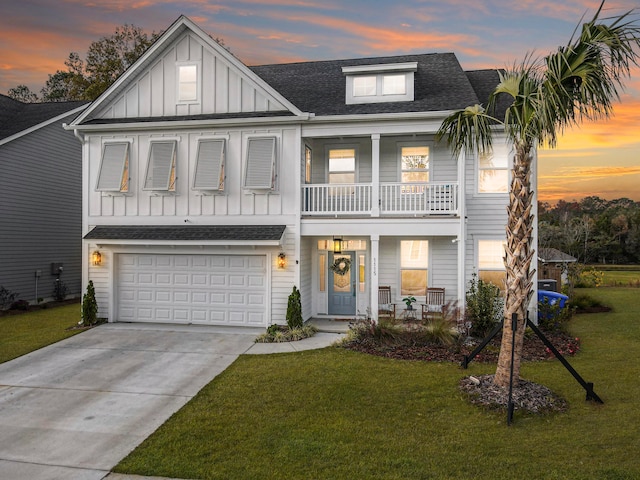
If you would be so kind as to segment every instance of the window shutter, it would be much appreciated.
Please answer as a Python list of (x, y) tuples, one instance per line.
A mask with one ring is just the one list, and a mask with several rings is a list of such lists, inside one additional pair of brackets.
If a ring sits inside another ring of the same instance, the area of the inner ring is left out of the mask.
[(171, 183), (175, 180), (175, 157), (176, 141), (168, 142), (152, 142), (150, 146), (149, 157), (145, 179), (144, 190), (162, 190), (166, 191), (173, 190)]
[(194, 189), (207, 190), (223, 190), (223, 182), (222, 173), (224, 168), (225, 144), (225, 140), (200, 140), (198, 146), (195, 173), (193, 185)]
[(248, 140), (246, 169), (244, 183), (244, 187), (250, 189), (273, 189), (275, 184), (274, 180), (276, 141), (276, 137), (270, 137), (266, 138), (251, 138)]
[(128, 190), (128, 179), (125, 175), (128, 177), (128, 170), (125, 168), (128, 163), (128, 151), (129, 143), (106, 143), (103, 148), (101, 163), (96, 190), (101, 191), (112, 191), (119, 192)]

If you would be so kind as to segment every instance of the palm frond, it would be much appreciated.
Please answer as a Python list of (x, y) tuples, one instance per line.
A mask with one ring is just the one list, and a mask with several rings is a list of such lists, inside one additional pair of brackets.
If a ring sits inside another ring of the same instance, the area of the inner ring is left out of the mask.
[(454, 156), (458, 156), (462, 151), (478, 151), (482, 153), (487, 153), (491, 151), (492, 145), (492, 125), (500, 121), (486, 113), (485, 109), (480, 105), (476, 105), (452, 113), (444, 120), (436, 135), (436, 141), (446, 138), (448, 145)]

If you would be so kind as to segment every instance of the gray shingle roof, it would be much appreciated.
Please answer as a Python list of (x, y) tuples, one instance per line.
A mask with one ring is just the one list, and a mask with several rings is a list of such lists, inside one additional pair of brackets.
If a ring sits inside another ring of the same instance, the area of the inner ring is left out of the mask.
[(0, 140), (11, 136), (70, 111), (87, 103), (86, 101), (64, 102), (25, 103), (14, 100), (7, 96), (0, 94)]
[[(319, 115), (339, 115), (436, 111), (460, 109), (480, 102), (470, 81), (453, 53), (426, 54), (310, 62), (256, 66), (250, 68), (292, 103), (302, 110)], [(345, 105), (346, 80), (341, 67), (406, 62), (417, 62), (418, 66), (415, 75), (415, 100), (411, 102), (401, 102)]]
[(578, 260), (572, 256), (554, 248), (540, 248), (538, 255), (539, 260), (545, 263), (560, 263), (575, 262)]
[(101, 240), (161, 240), (194, 241), (218, 240), (241, 241), (280, 240), (284, 233), (286, 225), (253, 225), (225, 226), (221, 225), (209, 226), (185, 225), (187, 226), (97, 226), (85, 235), (84, 239)]

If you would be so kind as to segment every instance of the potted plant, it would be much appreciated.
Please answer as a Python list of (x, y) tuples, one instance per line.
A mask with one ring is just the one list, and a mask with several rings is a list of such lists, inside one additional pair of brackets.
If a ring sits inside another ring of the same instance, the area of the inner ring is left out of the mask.
[(417, 302), (415, 297), (410, 295), (402, 299), (405, 302), (407, 311), (408, 310), (413, 310), (413, 303)]

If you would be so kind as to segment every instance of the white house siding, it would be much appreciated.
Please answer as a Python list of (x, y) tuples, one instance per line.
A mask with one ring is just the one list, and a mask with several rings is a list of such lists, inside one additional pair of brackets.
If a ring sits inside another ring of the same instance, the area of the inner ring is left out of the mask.
[[(152, 133), (93, 135), (86, 137), (89, 144), (89, 187), (88, 210), (89, 217), (103, 218), (108, 217), (161, 217), (165, 219), (190, 216), (215, 216), (256, 215), (292, 215), (296, 213), (298, 189), (292, 178), (293, 167), (299, 160), (297, 128), (267, 129), (204, 129), (196, 132), (184, 130), (174, 131), (160, 131)], [(277, 139), (277, 178), (275, 191), (248, 191), (243, 188), (243, 177), (247, 139), (254, 135), (274, 135)], [(226, 140), (225, 177), (224, 192), (213, 194), (192, 189), (198, 139), (202, 137), (219, 137)], [(143, 190), (142, 187), (146, 171), (150, 141), (163, 138), (177, 139), (177, 176), (175, 193), (163, 193)], [(131, 181), (129, 191), (126, 195), (98, 192), (96, 187), (104, 142), (117, 140), (127, 139), (131, 140), (129, 165)]]
[[(29, 133), (0, 146), (0, 286), (19, 294), (18, 298), (34, 303), (40, 298), (48, 299), (52, 298), (55, 276), (51, 274), (51, 263), (62, 263), (64, 268), (60, 278), (66, 284), (68, 295), (77, 296), (81, 294), (81, 210), (82, 206), (81, 145), (72, 133), (63, 130), (62, 123), (73, 119), (75, 114)], [(40, 273), (36, 294), (36, 270)]]
[[(125, 91), (109, 105), (94, 116), (98, 118), (162, 117), (180, 115), (193, 115), (211, 113), (228, 113), (285, 110), (284, 106), (275, 101), (259, 85), (247, 78), (219, 52), (208, 45), (204, 44), (192, 34), (185, 33), (178, 41), (165, 50), (153, 64), (139, 73), (128, 85)], [(201, 102), (196, 103), (177, 103), (177, 64), (185, 62), (197, 62), (200, 73)]]
[(313, 302), (313, 285), (312, 268), (314, 255), (312, 255), (313, 241), (310, 237), (302, 237), (300, 240), (300, 256), (299, 260), (300, 278), (300, 284), (299, 288), (301, 295), (302, 311), (303, 319), (306, 320), (312, 316)]

